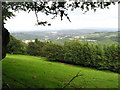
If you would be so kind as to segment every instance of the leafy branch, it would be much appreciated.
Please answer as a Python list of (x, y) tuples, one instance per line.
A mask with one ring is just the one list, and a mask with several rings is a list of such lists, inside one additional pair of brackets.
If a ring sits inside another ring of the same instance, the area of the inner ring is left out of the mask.
[(64, 16), (71, 22), (68, 14), (68, 10), (71, 10), (72, 11), (77, 8), (81, 9), (84, 13), (82, 14), (84, 14), (88, 11), (92, 10), (96, 11), (99, 7), (100, 9), (109, 8), (110, 5), (113, 4), (115, 5), (117, 1), (119, 4), (120, 2), (119, 0), (116, 0), (116, 2), (77, 2), (73, 0), (69, 1), (63, 0), (63, 2), (57, 2), (57, 1), (55, 2), (50, 0), (49, 2), (45, 2), (40, 0), (37, 1), (39, 2), (2, 2), (2, 17), (3, 21), (7, 21), (6, 20), (11, 18), (11, 17), (15, 16), (14, 12), (17, 11), (18, 11), (18, 12), (22, 10), (23, 11), (28, 11), (28, 13), (31, 11), (35, 11), (35, 13), (38, 25), (42, 25), (45, 26), (47, 24), (49, 27), (51, 24), (44, 22), (39, 22), (38, 16), (38, 12), (41, 12), (47, 15), (53, 15), (53, 16), (52, 20), (53, 19), (58, 16), (62, 17), (61, 18), (61, 20), (63, 20), (63, 16)]

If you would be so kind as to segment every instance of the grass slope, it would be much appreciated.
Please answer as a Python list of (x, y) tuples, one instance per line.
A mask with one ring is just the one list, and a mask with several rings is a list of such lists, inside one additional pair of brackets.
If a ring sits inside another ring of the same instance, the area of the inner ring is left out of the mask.
[(21, 55), (7, 55), (7, 56), (2, 62), (3, 68), (3, 81), (7, 83), (8, 83), (11, 88), (26, 88), (27, 86), (33, 88), (61, 88), (69, 81), (80, 71), (80, 74), (82, 74), (82, 76), (80, 76), (74, 79), (66, 88), (118, 88), (118, 75), (117, 73), (101, 71), (92, 69), (75, 66), (71, 66), (67, 64), (63, 64), (56, 62), (50, 62), (45, 60), (45, 58), (41, 58), (29, 56)]

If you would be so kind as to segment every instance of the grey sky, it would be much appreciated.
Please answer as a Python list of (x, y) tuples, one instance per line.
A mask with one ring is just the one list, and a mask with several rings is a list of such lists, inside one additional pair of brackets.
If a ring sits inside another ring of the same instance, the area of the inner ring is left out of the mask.
[(99, 29), (100, 28), (118, 28), (118, 5), (116, 4), (117, 5), (112, 5), (111, 4), (110, 9), (98, 9), (94, 14), (94, 11), (90, 11), (85, 14), (80, 10), (71, 11), (69, 12), (69, 16), (72, 22), (69, 22), (66, 18), (65, 16), (62, 22), (60, 19), (60, 17), (54, 18), (56, 19), (52, 19), (51, 20), (52, 16), (46, 16), (45, 14), (41, 14), (40, 12), (39, 16), (39, 20), (44, 21), (46, 20), (53, 25), (49, 26), (39, 26), (35, 25), (36, 23), (36, 18), (34, 12), (29, 13), (29, 14), (26, 12), (20, 11), (22, 12), (16, 13), (16, 17), (12, 18), (13, 19), (8, 20), (5, 26), (10, 32), (17, 31), (23, 31), (40, 30), (53, 30), (70, 29), (76, 29), (95, 28)]

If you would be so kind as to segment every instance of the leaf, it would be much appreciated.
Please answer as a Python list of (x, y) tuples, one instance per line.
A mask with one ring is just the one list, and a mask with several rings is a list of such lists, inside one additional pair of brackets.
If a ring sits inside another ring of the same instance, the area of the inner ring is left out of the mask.
[(49, 26), (51, 26), (50, 22), (48, 25)]
[(96, 12), (96, 9), (94, 9), (94, 12)]

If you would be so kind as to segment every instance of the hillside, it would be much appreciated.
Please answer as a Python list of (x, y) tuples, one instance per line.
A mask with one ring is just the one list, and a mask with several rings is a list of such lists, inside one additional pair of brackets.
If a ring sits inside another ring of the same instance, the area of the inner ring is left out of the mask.
[(6, 58), (2, 61), (3, 71), (3, 82), (8, 84), (10, 88), (61, 88), (65, 86), (68, 82), (69, 81), (80, 71), (79, 76), (74, 79), (66, 88), (104, 88), (118, 88), (118, 74), (116, 73), (106, 71), (102, 71), (86, 68), (75, 66), (68, 64), (61, 63), (55, 62), (46, 61), (46, 58), (29, 56), (23, 55), (12, 55), (8, 54)]
[(86, 41), (93, 42), (99, 42), (106, 43), (106, 42), (110, 43), (114, 43), (118, 42), (118, 32), (113, 31), (109, 32), (111, 31), (103, 31), (105, 32), (94, 30), (88, 30), (86, 31), (82, 30), (84, 31), (78, 30), (62, 30), (58, 31), (41, 31), (31, 32), (33, 31), (29, 32), (15, 32), (10, 34), (12, 35), (16, 38), (22, 40), (33, 40), (37, 38), (42, 41), (52, 41), (58, 43), (62, 43), (62, 45), (65, 41), (69, 41), (77, 39), (81, 41), (88, 40)]

